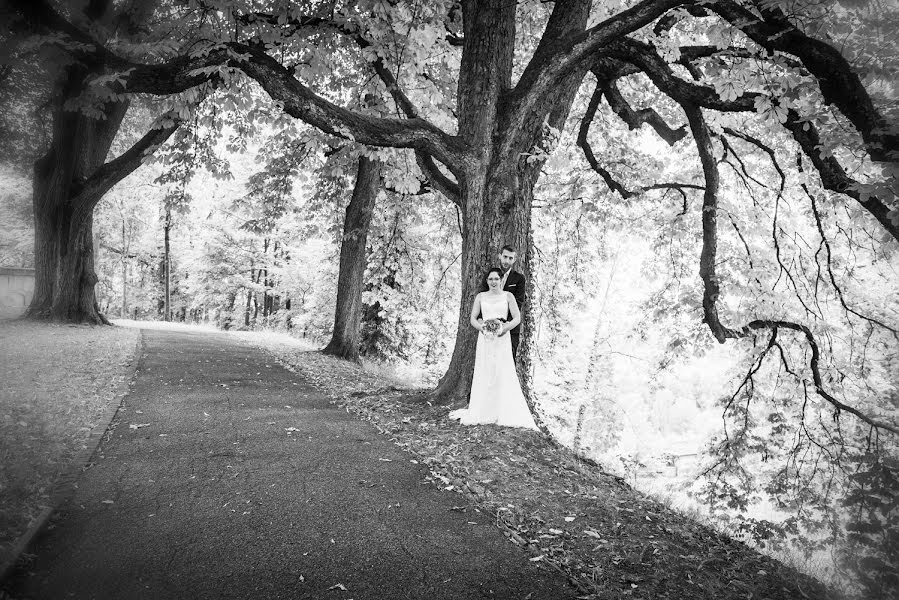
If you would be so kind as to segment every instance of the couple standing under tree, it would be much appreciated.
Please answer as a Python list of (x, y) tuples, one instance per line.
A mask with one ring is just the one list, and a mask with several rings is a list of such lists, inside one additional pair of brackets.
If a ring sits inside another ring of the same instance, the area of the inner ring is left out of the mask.
[(515, 359), (519, 342), (521, 311), (525, 301), (525, 277), (512, 269), (516, 256), (515, 248), (504, 246), (499, 257), (501, 266), (488, 270), (482, 288), (473, 301), (470, 324), (479, 331), (476, 347), (474, 373), (468, 407), (450, 412), (450, 418), (459, 419), (462, 424), (490, 424), (537, 429), (524, 397), (515, 367)]

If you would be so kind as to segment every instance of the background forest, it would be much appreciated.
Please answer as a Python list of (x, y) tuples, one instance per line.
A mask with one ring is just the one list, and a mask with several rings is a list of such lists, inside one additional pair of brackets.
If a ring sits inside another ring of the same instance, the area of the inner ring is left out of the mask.
[[(724, 322), (743, 323), (752, 318), (803, 324), (718, 343), (706, 322), (700, 260), (704, 253), (704, 158), (686, 131), (679, 108), (645, 74), (620, 80), (597, 96), (600, 78), (591, 72), (576, 90), (570, 112), (556, 127), (545, 121), (542, 141), (521, 159), (540, 168), (531, 203), (528, 261), (531, 359), (528, 368), (535, 408), (554, 438), (682, 509), (694, 511), (851, 595), (884, 596), (899, 588), (899, 445), (895, 431), (872, 424), (895, 421), (899, 402), (899, 247), (893, 235), (864, 208), (871, 196), (885, 204), (892, 227), (899, 227), (896, 161), (874, 162), (843, 114), (823, 99), (814, 79), (788, 56), (764, 52), (721, 21), (696, 20), (643, 31), (638, 36), (674, 63), (685, 45), (710, 49), (701, 67), (682, 60), (680, 77), (703, 78), (724, 103), (758, 90), (753, 112), (706, 112), (718, 174), (717, 309)], [(99, 309), (107, 318), (180, 320), (232, 330), (282, 330), (324, 348), (334, 327), (342, 244), (359, 233), (347, 233), (345, 219), (363, 159), (378, 165), (377, 188), (365, 249), (359, 352), (366, 363), (391, 370), (404, 382), (433, 389), (450, 365), (463, 296), (463, 209), (441, 192), (413, 150), (364, 145), (296, 120), (254, 80), (234, 70), (222, 81), (169, 98), (135, 94), (110, 147), (109, 157), (121, 155), (153, 127), (173, 125), (171, 136), (103, 196), (95, 208), (92, 234)], [(37, 42), (18, 51), (19, 66), (3, 71), (3, 152), (0, 266), (34, 266), (33, 163), (54, 136), (42, 100), (53, 86), (26, 85), (16, 70), (33, 64), (41, 50)], [(887, 2), (755, 3), (782, 8), (812, 36), (837, 43), (882, 113), (896, 123), (898, 49), (891, 33), (899, 23), (899, 9)], [(450, 72), (460, 64), (438, 8), (400, 2), (367, 2), (355, 7), (379, 16), (366, 33), (392, 37), (390, 61), (424, 75), (405, 91), (439, 124), (455, 112)], [(343, 44), (325, 35), (289, 61), (330, 100), (384, 116), (397, 112)], [(816, 150), (841, 162), (856, 180), (855, 203), (830, 187), (784, 124), (794, 109), (822, 133)], [(553, 2), (518, 2), (514, 71), (519, 77), (553, 9)], [(117, 39), (121, 52), (165, 54), (183, 44), (160, 26), (138, 44)], [(203, 16), (212, 30), (235, 3), (190, 2), (176, 9)], [(870, 417), (865, 421), (814, 392), (825, 387), (833, 399)], [(591, 18), (597, 19), (632, 4), (604, 3)]]

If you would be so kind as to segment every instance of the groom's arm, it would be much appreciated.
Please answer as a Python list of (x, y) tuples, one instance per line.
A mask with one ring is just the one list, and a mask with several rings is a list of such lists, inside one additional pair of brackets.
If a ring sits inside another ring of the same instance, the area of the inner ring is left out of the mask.
[(516, 286), (511, 290), (518, 306), (519, 310), (523, 311), (526, 299), (526, 294), (525, 290), (526, 286), (526, 281), (524, 276), (519, 273), (519, 277), (517, 279)]

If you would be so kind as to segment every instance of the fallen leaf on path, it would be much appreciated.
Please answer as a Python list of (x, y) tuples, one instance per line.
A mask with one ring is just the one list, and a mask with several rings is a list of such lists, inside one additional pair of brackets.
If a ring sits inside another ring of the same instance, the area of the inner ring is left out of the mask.
[(129, 427), (130, 429), (135, 430), (145, 427), (147, 427), (151, 425), (150, 423), (139, 423), (137, 424), (130, 424)]
[(104, 500), (100, 502), (104, 504), (114, 504), (114, 501), (112, 500)]
[(342, 583), (338, 583), (328, 588), (328, 591), (337, 590), (348, 591), (348, 589)]

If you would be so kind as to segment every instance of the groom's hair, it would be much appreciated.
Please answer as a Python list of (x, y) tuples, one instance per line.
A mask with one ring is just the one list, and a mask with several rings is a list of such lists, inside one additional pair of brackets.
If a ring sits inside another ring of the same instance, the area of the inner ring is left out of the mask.
[(515, 248), (510, 245), (506, 244), (508, 245), (504, 245), (501, 249), (501, 252), (507, 251), (513, 253), (513, 254), (517, 254), (517, 252)]

